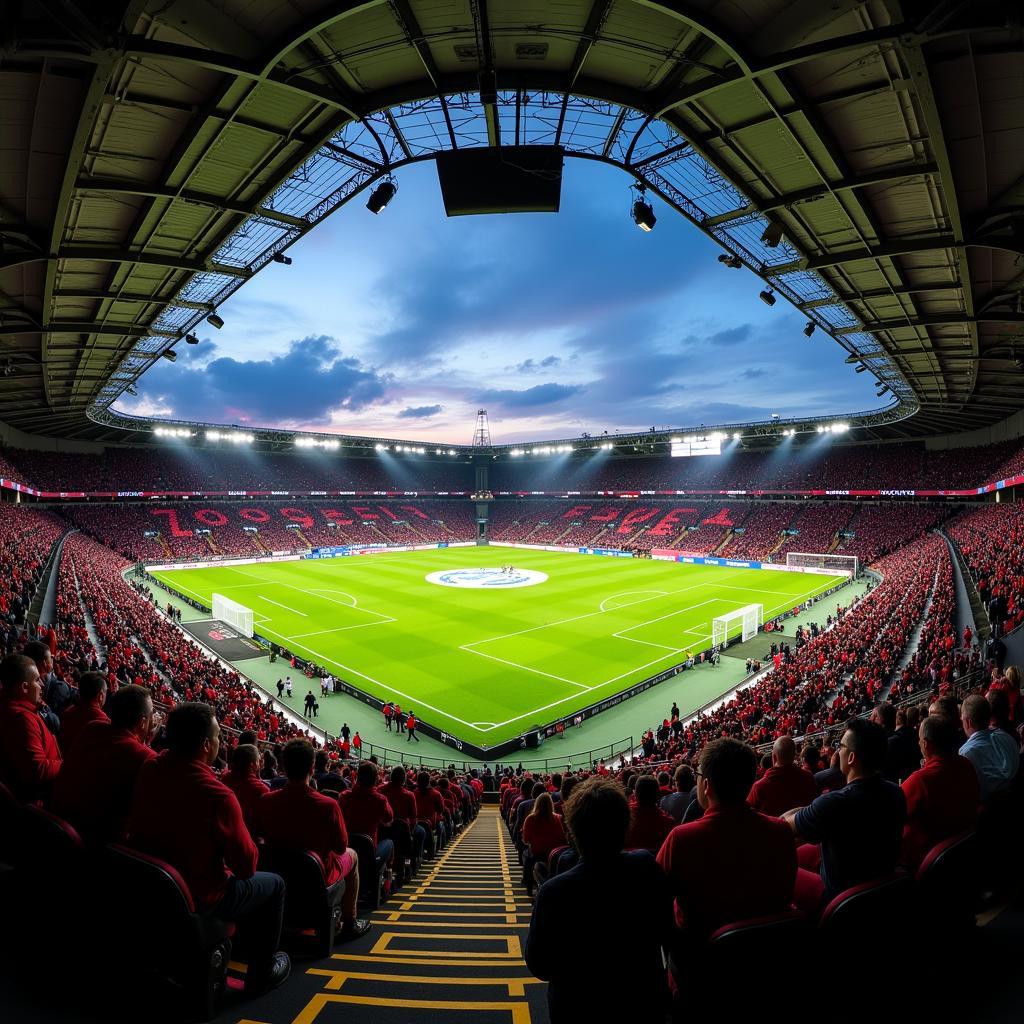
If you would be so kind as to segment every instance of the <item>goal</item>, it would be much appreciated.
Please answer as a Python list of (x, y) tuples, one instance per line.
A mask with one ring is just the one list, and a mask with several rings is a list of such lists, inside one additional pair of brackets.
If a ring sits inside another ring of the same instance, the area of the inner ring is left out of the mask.
[(751, 604), (735, 610), (712, 620), (712, 642), (715, 647), (723, 648), (727, 647), (731, 634), (734, 639), (739, 631), (742, 642), (753, 638), (757, 635), (759, 627), (763, 622), (763, 604)]
[(836, 554), (827, 554), (792, 552), (787, 552), (786, 559), (787, 568), (800, 568), (817, 570), (826, 573), (833, 573), (837, 575), (848, 574), (852, 577), (857, 577), (859, 570), (859, 556)]
[(231, 626), (246, 637), (253, 637), (253, 611), (249, 608), (231, 600), (215, 592), (212, 596), (212, 617)]

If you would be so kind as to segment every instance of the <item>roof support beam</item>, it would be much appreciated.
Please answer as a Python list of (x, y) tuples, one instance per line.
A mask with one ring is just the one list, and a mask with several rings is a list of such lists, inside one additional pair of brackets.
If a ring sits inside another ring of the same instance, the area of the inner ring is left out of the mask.
[(93, 290), (77, 289), (57, 289), (53, 295), (58, 299), (124, 302), (146, 305), (150, 304), (173, 308), (177, 307), (212, 313), (216, 307), (211, 303), (200, 303), (176, 297), (164, 297), (119, 291), (97, 289)]
[(42, 326), (20, 326), (10, 327), (0, 326), (0, 336), (10, 336), (22, 334), (86, 334), (92, 336), (135, 337), (149, 337), (177, 338), (181, 336), (179, 332), (153, 329), (145, 325), (134, 324), (118, 325), (98, 325), (90, 321), (54, 321)]
[(764, 268), (765, 275), (769, 277), (781, 276), (792, 272), (847, 265), (859, 261), (941, 251), (959, 247), (968, 248), (990, 248), (1009, 252), (1017, 256), (1024, 255), (1024, 245), (1014, 243), (1009, 239), (984, 239), (959, 242), (951, 235), (942, 235), (931, 239), (897, 241), (880, 245), (869, 249), (845, 250), (773, 266), (769, 265)]
[(51, 263), (64, 260), (78, 260), (140, 265), (165, 268), (190, 273), (215, 273), (227, 276), (247, 279), (252, 276), (248, 269), (195, 260), (188, 260), (170, 255), (143, 253), (121, 248), (101, 248), (71, 245), (63, 247), (57, 254), (48, 257), (34, 254), (14, 255), (6, 259), (0, 258), (0, 271), (13, 267), (44, 261)]
[(970, 316), (959, 313), (921, 315), (916, 317), (902, 317), (864, 323), (859, 325), (834, 329), (830, 333), (837, 335), (845, 335), (865, 332), (872, 333), (939, 326), (970, 326), (983, 322), (1020, 324), (1024, 323), (1024, 313), (1008, 312), (1004, 313), (982, 313), (975, 316)]
[(957, 292), (960, 288), (959, 282), (948, 283), (895, 286), (888, 288), (867, 290), (857, 293), (841, 294), (837, 293), (826, 298), (799, 303), (797, 308), (804, 310), (829, 307), (857, 302), (902, 295), (915, 295)]
[(255, 204), (248, 205), (230, 203), (215, 195), (154, 184), (106, 178), (80, 177), (76, 184), (77, 190), (100, 193), (133, 195), (177, 201), (210, 207), (219, 211), (248, 217), (255, 216), (305, 230), (310, 227), (309, 221)]
[(477, 39), (479, 66), (479, 89), (487, 129), (489, 146), (496, 147), (501, 145), (501, 131), (497, 100), (497, 82), (491, 44), (488, 5), (488, 0), (470, 0), (470, 8), (473, 16)]

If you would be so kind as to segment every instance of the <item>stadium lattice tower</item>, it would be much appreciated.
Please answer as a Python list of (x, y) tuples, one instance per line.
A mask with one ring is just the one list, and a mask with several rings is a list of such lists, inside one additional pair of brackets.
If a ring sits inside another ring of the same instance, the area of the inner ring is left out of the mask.
[(485, 409), (479, 409), (477, 415), (476, 424), (473, 436), (472, 445), (475, 447), (490, 447), (491, 443), (487, 410)]

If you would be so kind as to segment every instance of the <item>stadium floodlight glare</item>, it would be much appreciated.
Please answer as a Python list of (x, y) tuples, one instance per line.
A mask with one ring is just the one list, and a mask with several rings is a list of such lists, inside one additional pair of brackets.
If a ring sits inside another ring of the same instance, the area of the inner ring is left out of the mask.
[(163, 358), (167, 359), (168, 361), (172, 362), (176, 361), (177, 356), (176, 352), (172, 349), (166, 349), (162, 354)]
[(237, 431), (226, 431), (207, 430), (205, 436), (206, 440), (211, 441), (224, 441), (236, 444), (251, 443), (255, 441), (255, 437), (253, 434)]
[(458, 454), (456, 450), (452, 449), (448, 450), (448, 455), (451, 456), (455, 456)]
[(216, 313), (211, 313), (206, 319), (210, 325), (217, 329), (222, 329), (224, 325), (224, 320)]
[(803, 329), (803, 334), (809, 338), (813, 335), (816, 328), (816, 324), (812, 321), (808, 321), (808, 322)]
[(772, 288), (768, 287), (759, 293), (759, 297), (767, 306), (773, 306), (776, 301), (776, 297)]
[(325, 450), (336, 450), (340, 448), (340, 440), (329, 438), (320, 438), (300, 436), (294, 439), (295, 447), (307, 449), (316, 448), (321, 448)]
[(191, 345), (199, 345), (199, 339), (196, 335), (189, 333), (191, 334), (186, 334), (185, 339), (186, 344)]
[(782, 239), (783, 235), (783, 228), (781, 224), (777, 222), (770, 222), (765, 229), (760, 239), (763, 244), (770, 248), (774, 248), (778, 246)]
[(833, 433), (844, 433), (849, 431), (850, 427), (848, 423), (841, 422), (837, 423), (832, 423), (831, 429)]
[(733, 440), (737, 441), (741, 440), (741, 435), (739, 432), (735, 432), (732, 436), (733, 436)]
[(818, 425), (816, 429), (819, 434), (825, 432), (827, 428), (823, 425)]
[(389, 446), (378, 442), (375, 446), (375, 451), (384, 451), (389, 450)]
[(283, 265), (288, 266), (292, 265), (293, 259), (280, 252), (274, 254), (272, 258), (273, 262)]
[(744, 265), (742, 261), (737, 255), (733, 254), (722, 253), (717, 258), (720, 263), (732, 269), (739, 269)]
[(185, 428), (163, 427), (156, 427), (153, 431), (156, 437), (173, 438), (192, 438), (193, 432)]
[(396, 181), (390, 176), (379, 183), (371, 194), (366, 204), (366, 208), (372, 213), (376, 215), (384, 210), (394, 197), (398, 189)]

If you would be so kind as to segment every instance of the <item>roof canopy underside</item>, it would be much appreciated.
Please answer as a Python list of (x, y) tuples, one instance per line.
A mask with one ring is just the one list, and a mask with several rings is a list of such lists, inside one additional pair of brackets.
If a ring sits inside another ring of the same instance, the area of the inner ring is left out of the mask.
[[(617, 163), (649, 185), (801, 308), (891, 389), (894, 411), (869, 429), (874, 437), (916, 436), (985, 427), (1020, 409), (1024, 268), (1024, 45), (1009, 4), (746, 0), (742, 3), (621, 0), (386, 0), (367, 2), (165, 0), (51, 4), (25, 0), (0, 49), (0, 375), (0, 420), (31, 433), (120, 441), (128, 437), (105, 409), (170, 345), (285, 247), (391, 168), (456, 147), (507, 144), (560, 144), (572, 155)], [(761, 238), (770, 223), (781, 226), (783, 242), (769, 247)]]

